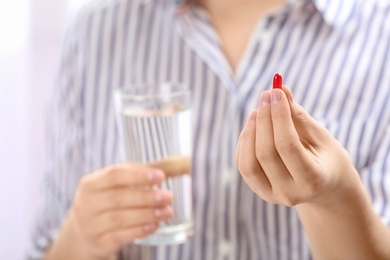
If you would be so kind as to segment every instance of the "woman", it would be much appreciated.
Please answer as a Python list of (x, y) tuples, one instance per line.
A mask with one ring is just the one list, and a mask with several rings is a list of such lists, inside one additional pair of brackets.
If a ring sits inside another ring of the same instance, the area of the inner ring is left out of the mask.
[[(46, 204), (36, 230), (33, 258), (56, 259), (307, 259), (314, 257), (320, 259), (389, 259), (389, 225), (390, 210), (388, 206), (390, 175), (386, 173), (389, 165), (390, 135), (389, 129), (390, 109), (388, 102), (390, 75), (389, 48), (390, 40), (389, 5), (383, 1), (330, 1), (201, 0), (179, 5), (170, 0), (98, 0), (85, 7), (68, 31), (56, 86), (53, 91), (52, 108), (53, 117), (50, 135), (50, 155), (46, 181)], [(193, 94), (194, 130), (193, 174), (195, 235), (184, 245), (152, 248), (130, 245), (134, 240), (155, 232), (159, 222), (173, 216), (169, 205), (175, 198), (166, 190), (150, 191), (146, 194), (139, 194), (125, 187), (133, 183), (145, 185), (160, 183), (166, 177), (159, 169), (119, 164), (118, 143), (112, 100), (112, 90), (119, 86), (149, 81), (180, 81), (191, 85)], [(274, 72), (280, 72), (294, 92), (294, 103), (289, 88), (269, 91)], [(235, 157), (246, 183), (241, 178), (235, 164)], [(242, 131), (236, 155), (237, 140)]]

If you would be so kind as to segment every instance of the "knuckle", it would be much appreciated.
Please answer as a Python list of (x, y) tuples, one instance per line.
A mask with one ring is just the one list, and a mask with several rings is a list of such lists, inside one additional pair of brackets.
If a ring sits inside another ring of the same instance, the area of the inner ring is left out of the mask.
[(288, 207), (293, 207), (301, 203), (301, 200), (296, 196), (290, 196), (285, 199), (284, 205)]
[(276, 156), (274, 155), (276, 154), (271, 151), (273, 150), (262, 149), (264, 148), (258, 149), (260, 148), (256, 149), (256, 157), (258, 161), (263, 162), (269, 162), (274, 160)]
[(298, 145), (294, 142), (292, 140), (294, 139), (290, 138), (286, 138), (284, 139), (280, 139), (275, 142), (275, 144), (276, 148), (279, 153), (288, 155), (289, 154), (293, 154), (298, 152), (299, 150), (299, 149)]
[(293, 207), (301, 203), (302, 202), (298, 195), (290, 194), (289, 195), (285, 194), (281, 199), (282, 204), (288, 207)]
[(284, 110), (280, 110), (278, 109), (275, 111), (273, 111), (272, 118), (272, 120), (282, 120), (284, 121), (287, 116)]
[(118, 174), (117, 174), (119, 170), (119, 166), (117, 165), (112, 165), (107, 168), (106, 175), (106, 181), (111, 185), (115, 185), (117, 184), (119, 180), (118, 179)]
[(113, 233), (110, 237), (111, 242), (114, 246), (114, 247), (118, 248), (122, 246), (123, 243), (124, 245), (124, 240), (122, 236), (117, 233)]
[(296, 189), (290, 189), (284, 185), (282, 186), (276, 188), (278, 189), (274, 189), (274, 194), (276, 198), (276, 203), (284, 205), (288, 207), (293, 207), (301, 203), (302, 203), (301, 195), (301, 191), (300, 191)]
[(241, 144), (242, 145), (244, 145), (248, 143), (249, 142), (255, 141), (254, 140), (254, 136), (251, 132), (250, 130), (249, 132), (247, 127), (245, 127), (241, 134), (240, 138)]
[(243, 175), (244, 177), (248, 177), (254, 174), (258, 171), (258, 167), (255, 165), (251, 163), (247, 163), (243, 164), (244, 163), (240, 164), (238, 168), (242, 176)]
[(270, 117), (269, 111), (265, 111), (264, 109), (259, 109), (257, 110), (257, 114), (256, 118), (260, 120), (263, 119)]
[(123, 227), (125, 225), (123, 216), (121, 214), (117, 213), (113, 213), (109, 215), (108, 220), (113, 226), (118, 227)]
[(79, 186), (80, 193), (83, 193), (85, 191), (91, 190), (93, 185), (91, 178), (91, 176), (90, 175), (86, 175), (84, 176), (80, 179)]
[(120, 208), (120, 207), (125, 204), (123, 202), (126, 197), (121, 195), (121, 193), (117, 191), (113, 191), (107, 194), (107, 199), (110, 204), (114, 207), (116, 208)]
[(304, 109), (300, 106), (299, 106), (296, 111), (295, 116), (301, 121), (306, 121), (308, 117), (307, 118), (307, 114)]

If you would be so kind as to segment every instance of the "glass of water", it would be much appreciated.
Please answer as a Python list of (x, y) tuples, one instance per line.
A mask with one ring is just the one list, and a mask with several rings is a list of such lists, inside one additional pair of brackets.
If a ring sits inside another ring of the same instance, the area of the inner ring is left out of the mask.
[[(191, 156), (192, 149), (191, 126), (190, 91), (188, 85), (180, 83), (148, 83), (129, 86), (115, 91), (114, 98), (123, 159), (127, 162), (134, 163), (152, 164), (157, 161), (165, 161), (178, 156), (182, 157)], [(174, 198), (172, 206), (174, 215), (171, 220), (160, 223), (160, 228), (156, 233), (142, 239), (136, 240), (135, 244), (148, 245), (166, 245), (183, 243), (193, 234), (191, 177), (189, 173), (177, 177), (169, 178), (159, 188), (167, 188), (173, 192)]]

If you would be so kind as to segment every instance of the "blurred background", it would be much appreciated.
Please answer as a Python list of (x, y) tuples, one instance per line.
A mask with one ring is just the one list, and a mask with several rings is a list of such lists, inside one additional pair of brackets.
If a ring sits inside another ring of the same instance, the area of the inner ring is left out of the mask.
[(67, 22), (72, 15), (87, 1), (84, 0), (1, 0), (0, 5), (0, 259), (12, 260), (17, 259), (23, 259), (30, 244), (30, 234), (40, 200), (40, 188), (45, 157), (45, 112), (47, 94), (52, 83), (58, 59), (62, 36)]

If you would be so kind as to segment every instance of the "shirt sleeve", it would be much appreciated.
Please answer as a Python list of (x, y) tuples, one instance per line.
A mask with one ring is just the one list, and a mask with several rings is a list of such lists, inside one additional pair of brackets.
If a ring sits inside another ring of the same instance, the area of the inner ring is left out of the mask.
[(43, 202), (40, 208), (32, 234), (32, 249), (28, 254), (27, 259), (42, 259), (43, 255), (50, 245), (55, 237), (60, 226), (71, 204), (80, 179), (84, 173), (84, 157), (83, 118), (82, 94), (83, 65), (74, 25), (70, 25), (66, 31), (63, 43), (57, 75), (49, 96), (47, 122), (47, 157), (44, 177), (41, 189), (43, 193)]
[(370, 164), (360, 172), (361, 176), (371, 199), (373, 207), (384, 223), (388, 226), (390, 226), (390, 153), (390, 124), (388, 121), (387, 124), (383, 129), (382, 134), (378, 134), (375, 143), (377, 144), (373, 150), (369, 159)]

